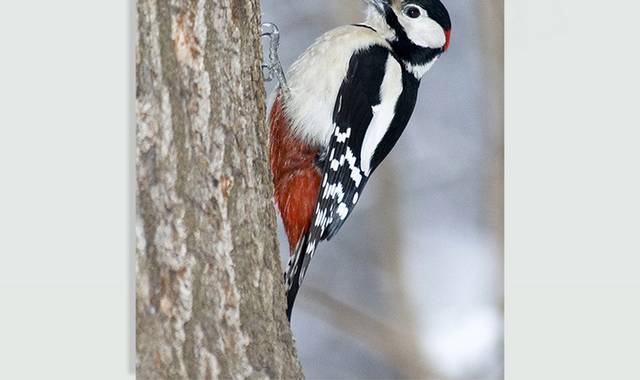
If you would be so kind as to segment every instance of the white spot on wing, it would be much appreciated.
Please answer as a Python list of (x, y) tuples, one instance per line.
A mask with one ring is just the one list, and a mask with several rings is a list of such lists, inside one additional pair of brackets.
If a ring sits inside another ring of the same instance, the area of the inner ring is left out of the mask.
[(340, 132), (340, 128), (338, 127), (336, 127), (335, 132), (335, 136), (337, 137), (336, 141), (339, 143), (344, 143), (350, 136), (351, 132), (351, 128), (347, 128), (347, 130), (343, 133)]
[(356, 187), (360, 186), (360, 185), (362, 178), (361, 170), (360, 168), (356, 166), (356, 160), (357, 160), (353, 153), (349, 147), (347, 147), (346, 160), (348, 161), (351, 172), (351, 176), (350, 174), (351, 179), (355, 182)]
[(344, 195), (343, 187), (342, 183), (338, 183), (336, 186), (335, 191), (335, 195), (337, 195), (338, 201), (338, 202), (342, 202)]
[(315, 241), (313, 241), (309, 243), (306, 250), (306, 254), (312, 254), (315, 249)]
[(323, 221), (325, 218), (326, 210), (322, 210), (322, 212), (316, 214), (315, 226), (322, 226), (323, 222)]
[(337, 209), (337, 212), (339, 216), (341, 219), (342, 220), (346, 219), (347, 215), (349, 210), (348, 209), (344, 203), (340, 203)]

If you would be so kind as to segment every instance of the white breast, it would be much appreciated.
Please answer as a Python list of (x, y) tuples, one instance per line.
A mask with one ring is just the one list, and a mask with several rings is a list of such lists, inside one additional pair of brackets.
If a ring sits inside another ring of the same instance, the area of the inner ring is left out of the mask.
[(328, 144), (333, 130), (333, 112), (337, 96), (343, 80), (346, 75), (351, 57), (356, 52), (375, 44), (389, 46), (386, 41), (371, 29), (350, 25), (337, 28), (324, 34), (300, 56), (290, 69), (288, 75), (288, 82), (290, 89), (290, 95), (285, 102), (285, 113), (292, 122), (293, 132), (308, 143), (324, 145)]
[(413, 65), (409, 62), (405, 62), (405, 67), (408, 71), (414, 75), (414, 77), (420, 80), (432, 67), (435, 63), (439, 57), (435, 57), (429, 62), (423, 65)]

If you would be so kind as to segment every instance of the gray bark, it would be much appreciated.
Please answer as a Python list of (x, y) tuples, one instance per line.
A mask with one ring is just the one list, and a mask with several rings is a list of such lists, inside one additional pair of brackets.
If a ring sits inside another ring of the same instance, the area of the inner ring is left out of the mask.
[(138, 23), (136, 57), (137, 170), (136, 255), (136, 370), (139, 379), (288, 378), (303, 378), (286, 316), (270, 175), (267, 159), (268, 133), (265, 123), (265, 97), (260, 66), (262, 54), (259, 32), (260, 16), (259, 0), (137, 0)]

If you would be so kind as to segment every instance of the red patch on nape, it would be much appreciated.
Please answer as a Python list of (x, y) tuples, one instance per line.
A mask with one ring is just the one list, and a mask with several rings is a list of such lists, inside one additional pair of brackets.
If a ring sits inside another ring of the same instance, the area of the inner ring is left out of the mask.
[(444, 47), (444, 51), (447, 51), (449, 47), (450, 43), (450, 41), (451, 29), (445, 31), (446, 41)]
[(306, 233), (310, 225), (316, 205), (321, 176), (315, 164), (315, 159), (320, 149), (304, 143), (291, 134), (291, 124), (282, 109), (282, 97), (278, 95), (272, 107), (269, 118), (270, 132), (270, 164), (272, 170), (276, 202), (280, 212), (287, 235), (291, 254), (293, 252), (301, 236)]

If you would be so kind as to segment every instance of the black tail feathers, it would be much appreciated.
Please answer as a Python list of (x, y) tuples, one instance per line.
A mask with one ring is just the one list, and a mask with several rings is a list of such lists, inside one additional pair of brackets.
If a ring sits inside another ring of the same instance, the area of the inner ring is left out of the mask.
[(290, 322), (294, 303), (309, 263), (310, 256), (307, 252), (308, 244), (308, 236), (306, 233), (300, 240), (293, 255), (289, 261), (288, 268), (284, 275), (287, 298), (287, 317)]
[(290, 322), (294, 303), (299, 289), (299, 285), (296, 280), (295, 282), (291, 287), (287, 289), (287, 317)]

